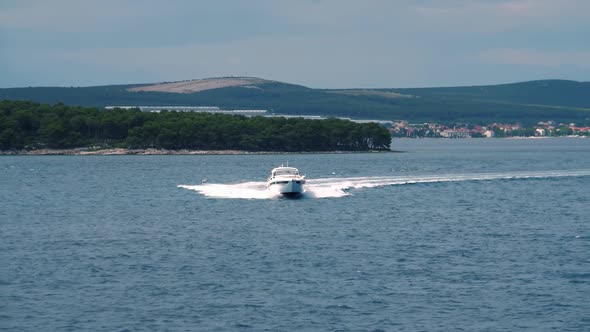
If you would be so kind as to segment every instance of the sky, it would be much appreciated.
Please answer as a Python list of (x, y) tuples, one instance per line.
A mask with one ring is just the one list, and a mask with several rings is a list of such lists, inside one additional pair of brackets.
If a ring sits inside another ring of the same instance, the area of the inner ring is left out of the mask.
[(251, 76), (303, 85), (314, 88), (392, 88), (494, 84), (543, 79), (590, 81), (590, 0), (295, 0), (291, 1), (273, 0), (171, 0), (165, 1), (143, 0), (0, 0), (0, 87), (45, 86), (84, 86), (172, 81), (227, 76)]

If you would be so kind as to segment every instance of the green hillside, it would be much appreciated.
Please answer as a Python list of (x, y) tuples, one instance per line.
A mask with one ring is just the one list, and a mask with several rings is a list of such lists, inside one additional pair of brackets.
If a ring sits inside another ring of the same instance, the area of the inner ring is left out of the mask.
[(526, 104), (533, 104), (572, 107), (585, 108), (590, 108), (590, 82), (580, 82), (564, 80), (542, 80), (538, 81), (533, 81), (507, 84), (484, 86), (452, 87), (408, 89), (384, 89), (384, 91), (391, 91), (399, 93), (448, 99), (455, 100), (464, 100), (468, 99), (482, 101), (499, 101)]
[(36, 87), (0, 89), (0, 99), (25, 100), (53, 104), (60, 102), (72, 105), (92, 106), (123, 105), (176, 105), (217, 106), (227, 109), (264, 109), (281, 114), (298, 114), (351, 117), (362, 119), (404, 119), (413, 121), (462, 122), (480, 123), (499, 122), (515, 122), (530, 123), (543, 120), (568, 121), (590, 123), (590, 82), (579, 82), (559, 80), (545, 80), (510, 84), (482, 86), (400, 89), (319, 90), (297, 85), (271, 81), (247, 85), (217, 88), (191, 93), (179, 93), (144, 91), (129, 91), (130, 88), (148, 85), (118, 85), (87, 87)]

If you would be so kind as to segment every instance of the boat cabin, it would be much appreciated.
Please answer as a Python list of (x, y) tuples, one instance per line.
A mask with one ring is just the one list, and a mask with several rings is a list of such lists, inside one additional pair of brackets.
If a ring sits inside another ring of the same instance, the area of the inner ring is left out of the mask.
[(294, 177), (299, 176), (299, 171), (297, 168), (291, 167), (280, 167), (273, 169), (271, 173), (271, 177), (278, 177), (276, 176), (283, 177)]

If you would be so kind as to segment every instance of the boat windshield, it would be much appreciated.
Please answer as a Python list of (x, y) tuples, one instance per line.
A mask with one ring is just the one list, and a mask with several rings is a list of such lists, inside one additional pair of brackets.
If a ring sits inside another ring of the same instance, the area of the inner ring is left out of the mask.
[(298, 172), (294, 170), (277, 170), (274, 172), (274, 176), (294, 176), (298, 175)]

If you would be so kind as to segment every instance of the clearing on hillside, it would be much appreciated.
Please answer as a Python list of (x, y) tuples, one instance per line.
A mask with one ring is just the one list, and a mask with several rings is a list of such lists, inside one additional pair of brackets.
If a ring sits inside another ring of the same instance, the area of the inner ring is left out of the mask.
[(136, 87), (128, 89), (128, 91), (139, 92), (137, 91), (156, 92), (179, 93), (185, 93), (185, 94), (220, 88), (255, 85), (260, 84), (273, 82), (273, 81), (250, 77), (225, 77), (223, 78), (213, 78), (184, 81), (165, 83)]

